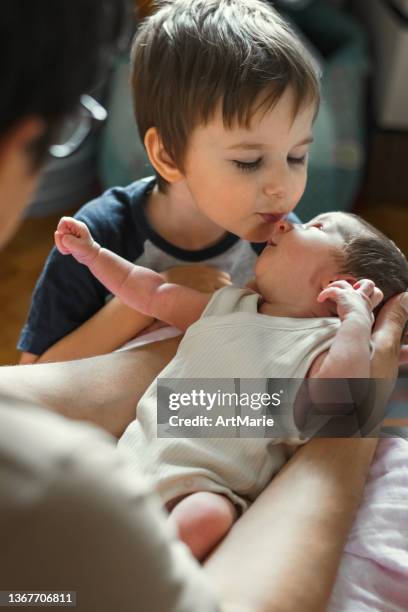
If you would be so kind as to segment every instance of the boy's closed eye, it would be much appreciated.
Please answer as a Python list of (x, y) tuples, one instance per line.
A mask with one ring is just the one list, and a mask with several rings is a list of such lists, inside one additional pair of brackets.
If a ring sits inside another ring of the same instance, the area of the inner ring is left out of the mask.
[[(246, 162), (238, 160), (232, 160), (233, 164), (237, 166), (241, 171), (248, 172), (254, 171), (261, 167), (263, 162), (263, 158), (261, 157), (256, 160), (252, 162)], [(306, 163), (307, 155), (304, 155), (300, 157), (288, 157), (288, 163), (292, 165), (303, 165)]]

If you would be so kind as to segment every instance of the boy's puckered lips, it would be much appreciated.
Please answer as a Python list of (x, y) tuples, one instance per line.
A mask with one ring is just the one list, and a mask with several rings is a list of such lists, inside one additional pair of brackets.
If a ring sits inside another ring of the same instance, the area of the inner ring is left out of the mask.
[(282, 219), (286, 216), (286, 213), (279, 213), (275, 214), (265, 213), (258, 213), (265, 223), (276, 223)]

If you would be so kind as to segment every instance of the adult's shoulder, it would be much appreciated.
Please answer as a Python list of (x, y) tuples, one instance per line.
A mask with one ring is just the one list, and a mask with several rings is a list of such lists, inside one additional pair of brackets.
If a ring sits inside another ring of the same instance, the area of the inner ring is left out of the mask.
[(212, 611), (216, 609), (214, 598), (202, 572), (168, 526), (150, 482), (142, 474), (128, 470), (125, 457), (115, 450), (114, 439), (93, 426), (76, 423), (42, 409), (5, 398), (0, 398), (0, 525), (4, 554), (0, 560), (2, 582), (10, 590), (28, 590), (77, 591), (77, 609), (82, 611), (96, 609), (102, 612), (115, 609), (127, 610)]

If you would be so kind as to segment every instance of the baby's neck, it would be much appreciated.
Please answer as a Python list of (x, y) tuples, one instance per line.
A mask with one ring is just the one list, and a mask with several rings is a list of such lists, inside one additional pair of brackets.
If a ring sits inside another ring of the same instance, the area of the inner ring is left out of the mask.
[(258, 309), (258, 312), (265, 315), (277, 317), (304, 318), (313, 318), (319, 315), (314, 312), (312, 308), (301, 307), (298, 305), (291, 305), (277, 302), (275, 303), (268, 302), (264, 300), (260, 305)]
[(188, 250), (200, 250), (211, 246), (219, 242), (226, 233), (224, 229), (219, 227), (199, 211), (194, 204), (192, 197), (184, 182), (179, 182), (169, 186), (167, 193), (161, 193), (156, 186), (149, 196), (146, 208), (146, 216), (151, 226), (159, 235), (172, 244), (180, 248)]

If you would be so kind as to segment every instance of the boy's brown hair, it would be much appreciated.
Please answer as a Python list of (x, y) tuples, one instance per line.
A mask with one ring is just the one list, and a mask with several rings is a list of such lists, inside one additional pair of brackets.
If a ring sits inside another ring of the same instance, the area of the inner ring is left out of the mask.
[(365, 220), (348, 212), (348, 215), (358, 220), (364, 231), (355, 235), (351, 235), (347, 238), (343, 253), (341, 273), (354, 275), (358, 280), (365, 278), (371, 279), (384, 294), (383, 302), (377, 308), (375, 312), (392, 296), (408, 290), (408, 263), (406, 258), (394, 242)]
[[(190, 134), (197, 125), (207, 123), (221, 104), (224, 126), (230, 128), (235, 122), (248, 128), (254, 113), (261, 108), (267, 111), (277, 103), (289, 85), (293, 89), (295, 101), (294, 115), (306, 104), (315, 104), (317, 114), (320, 98), (319, 69), (299, 38), (273, 8), (261, 0), (158, 0), (159, 10), (141, 23), (135, 38), (132, 51), (131, 81), (135, 113), (141, 140), (151, 126), (158, 129), (165, 149), (181, 171)], [(164, 190), (167, 182), (158, 176), (159, 189)]]

